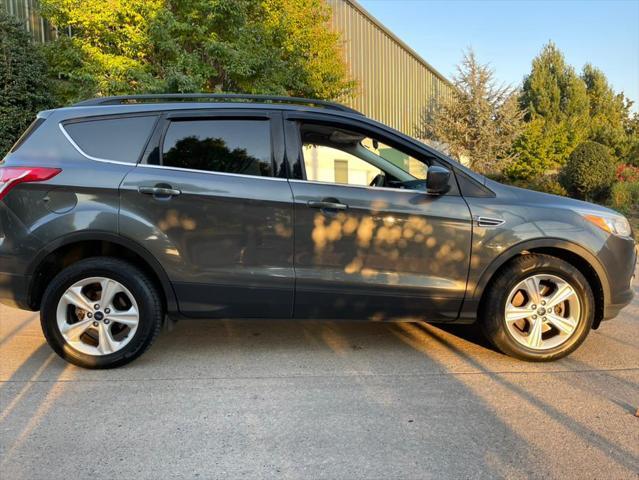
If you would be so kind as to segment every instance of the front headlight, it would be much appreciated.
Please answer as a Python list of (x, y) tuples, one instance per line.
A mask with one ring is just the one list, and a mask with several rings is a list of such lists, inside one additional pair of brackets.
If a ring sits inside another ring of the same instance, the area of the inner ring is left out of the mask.
[(585, 220), (586, 220), (607, 232), (618, 236), (627, 237), (631, 237), (631, 229), (629, 221), (621, 215), (587, 212), (579, 212)]

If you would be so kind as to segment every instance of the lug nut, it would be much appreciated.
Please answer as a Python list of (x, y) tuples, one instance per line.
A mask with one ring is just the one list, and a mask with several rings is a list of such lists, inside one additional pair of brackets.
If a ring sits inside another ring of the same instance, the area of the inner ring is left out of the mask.
[(109, 319), (105, 319), (104, 322), (104, 324), (109, 324), (110, 322), (110, 320)]
[(546, 305), (546, 303), (547, 302), (543, 301), (541, 303), (542, 307), (544, 305)]
[(96, 321), (94, 321), (93, 324), (94, 327), (98, 327), (99, 323)]
[(99, 310), (100, 309), (100, 305), (99, 304), (95, 304), (94, 307), (95, 310)]
[(542, 319), (544, 322), (548, 320), (547, 319), (546, 317), (542, 317), (544, 318)]
[(90, 312), (86, 312), (88, 313), (86, 314), (88, 318), (92, 318), (93, 316), (94, 315)]
[(536, 309), (537, 307), (534, 303), (532, 306), (531, 304), (531, 309)]
[(110, 313), (110, 309), (108, 308), (107, 307), (104, 311), (104, 313), (108, 314)]
[(533, 319), (537, 319), (537, 315), (533, 315), (532, 319), (533, 317)]

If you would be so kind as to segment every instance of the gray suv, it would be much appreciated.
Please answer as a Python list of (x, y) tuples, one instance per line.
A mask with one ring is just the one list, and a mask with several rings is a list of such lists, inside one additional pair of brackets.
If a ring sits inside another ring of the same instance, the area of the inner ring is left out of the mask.
[(40, 313), (43, 332), (51, 347), (64, 359), (87, 368), (115, 367), (133, 360), (151, 345), (166, 318), (227, 318), (356, 319), (478, 324), (500, 351), (524, 360), (553, 360), (573, 352), (602, 320), (614, 318), (631, 300), (636, 251), (629, 223), (622, 215), (597, 205), (503, 185), (476, 174), (438, 151), (338, 104), (297, 98), (226, 95), (166, 95), (100, 98), (41, 113), (0, 164), (0, 302)]

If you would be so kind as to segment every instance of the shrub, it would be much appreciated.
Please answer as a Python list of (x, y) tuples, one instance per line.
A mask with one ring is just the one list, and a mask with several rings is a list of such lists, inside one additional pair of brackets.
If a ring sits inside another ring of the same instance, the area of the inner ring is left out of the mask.
[(606, 199), (615, 180), (615, 160), (610, 154), (608, 148), (596, 142), (587, 141), (578, 145), (569, 157), (566, 164), (560, 173), (559, 181), (569, 194), (581, 199), (592, 200), (601, 200)]
[(639, 168), (628, 164), (620, 164), (617, 168), (615, 175), (617, 182), (639, 182)]
[(21, 24), (15, 20), (0, 8), (0, 159), (7, 151), (32, 121), (38, 111), (52, 107), (53, 103), (49, 91), (49, 87), (46, 81), (46, 67), (44, 61)]
[(564, 187), (560, 183), (558, 179), (557, 175), (547, 175), (533, 181), (532, 189), (556, 195), (564, 196), (568, 196), (568, 193)]
[(614, 185), (611, 191), (610, 203), (612, 207), (624, 213), (629, 213), (639, 207), (639, 181), (632, 182), (619, 182)]
[(511, 185), (518, 187), (561, 196), (567, 196), (568, 194), (564, 187), (560, 184), (556, 175), (543, 175), (537, 178), (529, 179), (514, 179), (506, 175), (489, 175), (490, 178), (499, 182)]

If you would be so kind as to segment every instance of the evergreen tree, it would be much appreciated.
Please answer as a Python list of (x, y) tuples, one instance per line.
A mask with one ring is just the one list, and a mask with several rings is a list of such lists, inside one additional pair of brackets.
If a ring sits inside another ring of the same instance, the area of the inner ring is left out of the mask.
[(423, 121), (418, 135), (443, 144), (452, 156), (461, 159), (468, 159), (470, 166), (480, 172), (491, 173), (498, 171), (501, 163), (510, 159), (512, 141), (519, 135), (522, 115), (518, 108), (516, 94), (511, 87), (496, 84), (494, 73), (487, 65), (480, 64), (472, 51), (467, 51), (453, 79), (455, 86), (451, 100), (435, 106), (433, 110), (427, 110), (423, 117)]
[(526, 112), (524, 117), (527, 124), (523, 134), (514, 144), (514, 151), (519, 157), (506, 168), (506, 174), (512, 178), (531, 178), (559, 168), (564, 165), (569, 155), (580, 142), (587, 138), (589, 131), (589, 101), (585, 83), (565, 61), (563, 55), (553, 43), (548, 43), (533, 61), (531, 73), (525, 77), (520, 98), (520, 107)]
[(585, 83), (589, 100), (589, 140), (608, 146), (616, 158), (625, 159), (629, 152), (629, 138), (625, 128), (631, 104), (622, 93), (616, 94), (608, 82), (604, 72), (588, 63), (583, 69), (581, 77)]

